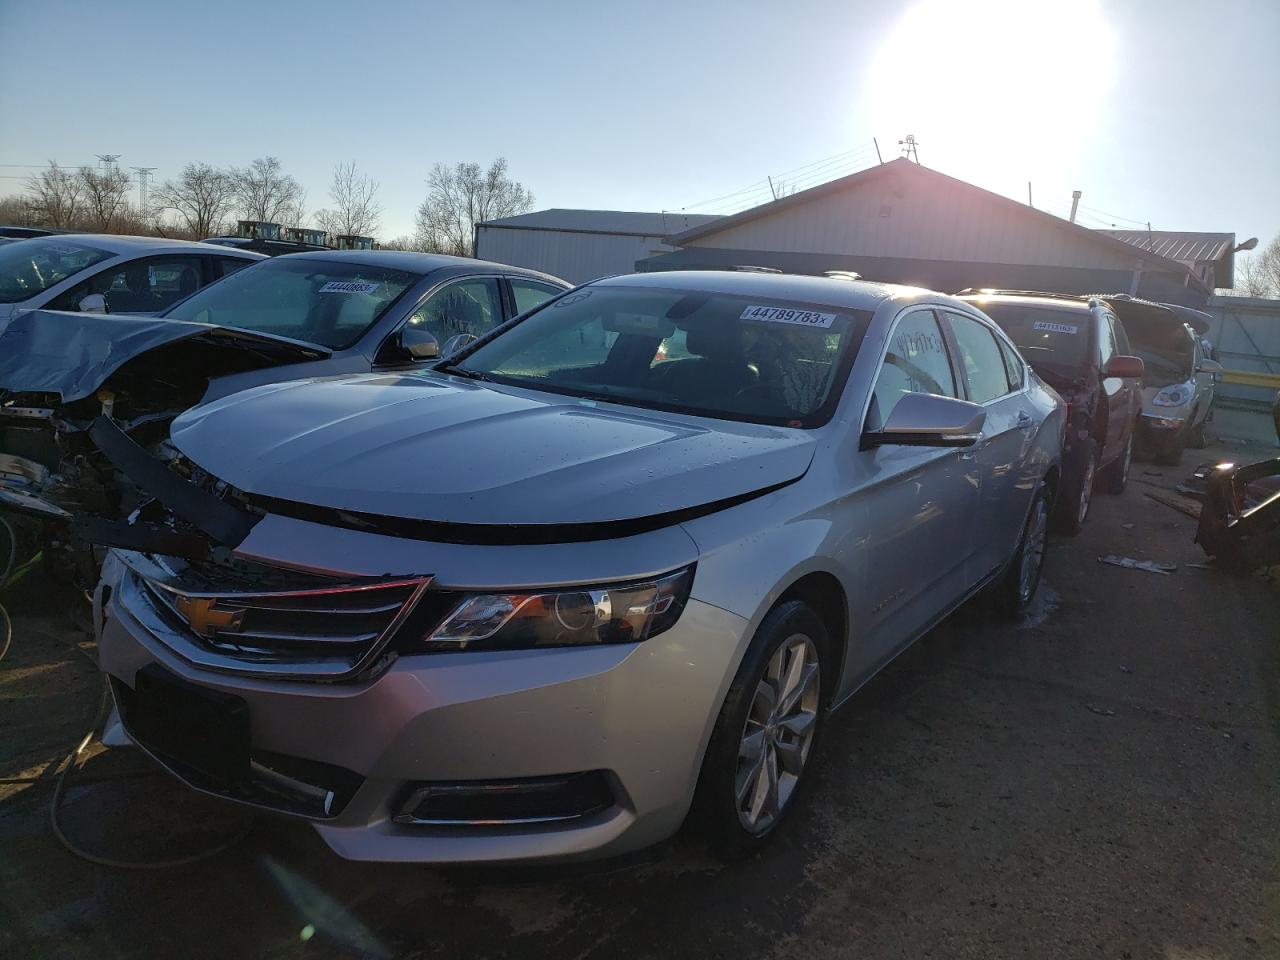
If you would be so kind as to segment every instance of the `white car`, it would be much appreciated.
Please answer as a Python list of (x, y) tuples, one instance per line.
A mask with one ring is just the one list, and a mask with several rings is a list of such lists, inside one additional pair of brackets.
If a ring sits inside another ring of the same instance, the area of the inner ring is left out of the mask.
[(37, 309), (147, 315), (157, 313), (209, 283), (265, 257), (257, 253), (202, 243), (145, 237), (86, 234), (69, 234), (32, 238), (0, 246), (0, 332), (18, 314)]

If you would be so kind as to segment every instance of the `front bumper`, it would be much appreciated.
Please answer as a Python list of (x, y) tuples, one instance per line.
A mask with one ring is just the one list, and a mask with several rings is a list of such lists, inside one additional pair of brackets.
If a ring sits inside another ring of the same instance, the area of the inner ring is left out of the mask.
[[(295, 769), (338, 770), (354, 778), (339, 811), (308, 817), (336, 853), (348, 859), (448, 863), (582, 859), (624, 853), (663, 840), (677, 829), (687, 813), (712, 725), (747, 641), (745, 619), (691, 598), (677, 626), (642, 644), (524, 651), (456, 653), (401, 657), (376, 679), (343, 684), (250, 678), (197, 667), (173, 651), (154, 624), (132, 612), (131, 576), (120, 563), (108, 563), (99, 595), (97, 622), (101, 668), (111, 677), (119, 704), (135, 688), (139, 670), (157, 663), (186, 682), (243, 699), (248, 709), (252, 755), (286, 760)], [(434, 826), (396, 823), (407, 799), (424, 784), (559, 776), (601, 770), (611, 786), (612, 804), (588, 816), (567, 822)], [(149, 749), (162, 764), (193, 787), (285, 813), (298, 813), (287, 804), (226, 794)]]

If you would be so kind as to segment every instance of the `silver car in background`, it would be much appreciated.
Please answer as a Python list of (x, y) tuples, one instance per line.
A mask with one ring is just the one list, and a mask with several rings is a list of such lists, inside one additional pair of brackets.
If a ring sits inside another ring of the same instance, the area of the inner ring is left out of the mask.
[(1008, 339), (975, 307), (930, 291), (838, 279), (726, 272), (679, 272), (608, 278), (564, 294), (432, 368), (261, 386), (190, 410), (173, 424), (177, 460), (161, 465), (120, 437), (101, 436), (104, 452), (156, 498), (112, 552), (95, 598), (99, 648), (125, 734), (193, 788), (309, 820), (339, 855), (360, 860), (462, 862), (574, 859), (622, 853), (668, 838), (694, 812), (717, 852), (738, 856), (764, 843), (794, 806), (827, 715), (918, 637), (980, 590), (1010, 612), (1027, 605), (1039, 584), (1049, 510), (1059, 482), (1063, 403), (1024, 363)]

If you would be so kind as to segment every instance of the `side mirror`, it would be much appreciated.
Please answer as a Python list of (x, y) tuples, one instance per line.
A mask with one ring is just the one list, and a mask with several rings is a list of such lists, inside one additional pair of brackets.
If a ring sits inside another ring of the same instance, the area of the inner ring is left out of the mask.
[(958, 399), (919, 393), (908, 393), (899, 400), (880, 431), (869, 431), (864, 434), (864, 448), (885, 445), (896, 445), (942, 447), (969, 447), (979, 440), (985, 419), (985, 411), (980, 405)]
[(1103, 372), (1104, 378), (1141, 378), (1144, 374), (1145, 365), (1142, 359), (1135, 356), (1117, 355), (1110, 360)]
[(92, 293), (85, 296), (78, 302), (77, 307), (80, 312), (95, 313), (105, 314), (109, 312), (106, 296), (100, 293)]
[(440, 357), (448, 357), (458, 352), (471, 343), (478, 339), (476, 335), (468, 333), (459, 333), (449, 338), (440, 349)]
[(405, 326), (400, 333), (400, 346), (413, 360), (424, 360), (435, 359), (441, 355), (439, 343), (433, 335), (427, 330), (410, 326)]
[(1215, 375), (1219, 375), (1224, 372), (1224, 368), (1219, 362), (1206, 358), (1201, 361), (1199, 369), (1201, 371)]

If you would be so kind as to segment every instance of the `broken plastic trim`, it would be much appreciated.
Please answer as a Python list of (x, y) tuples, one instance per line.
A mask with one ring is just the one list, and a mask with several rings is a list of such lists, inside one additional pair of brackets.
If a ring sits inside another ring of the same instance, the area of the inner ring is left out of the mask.
[(141, 489), (152, 496), (176, 515), (217, 542), (233, 548), (241, 543), (260, 519), (226, 502), (183, 479), (129, 438), (115, 423), (105, 416), (99, 416), (90, 427), (89, 436), (110, 462)]
[(196, 561), (207, 560), (211, 555), (210, 545), (205, 539), (195, 534), (178, 532), (160, 524), (141, 522), (130, 523), (89, 516), (77, 516), (72, 523), (77, 534), (86, 541), (103, 546), (178, 557)]
[(631, 519), (577, 523), (533, 524), (477, 524), (383, 516), (260, 496), (248, 497), (251, 503), (267, 512), (306, 521), (406, 539), (456, 544), (504, 546), (573, 543), (625, 538), (653, 531), (706, 516), (759, 498), (796, 482), (797, 477), (744, 494), (687, 508)]

